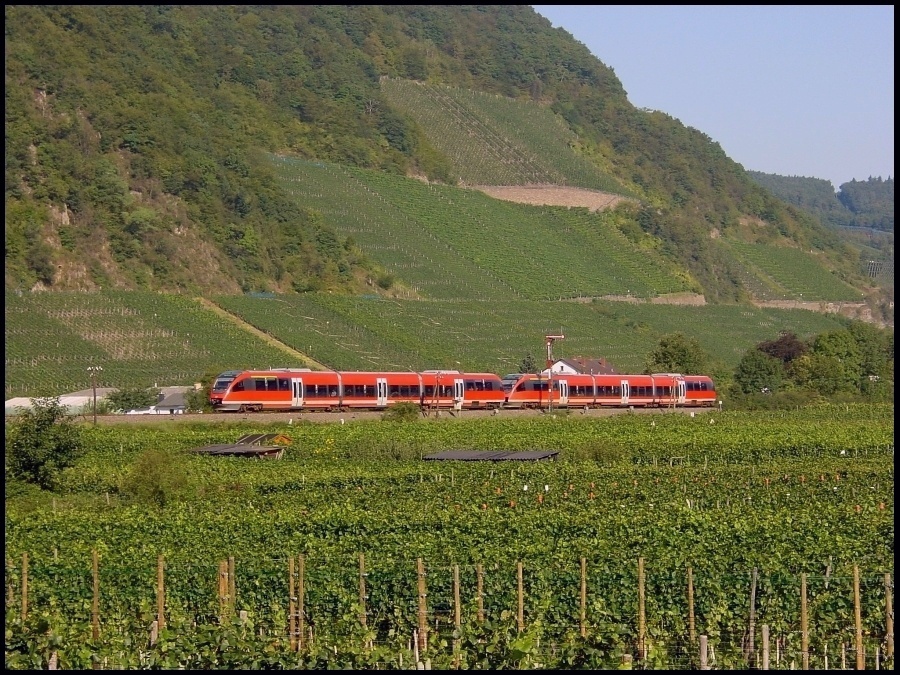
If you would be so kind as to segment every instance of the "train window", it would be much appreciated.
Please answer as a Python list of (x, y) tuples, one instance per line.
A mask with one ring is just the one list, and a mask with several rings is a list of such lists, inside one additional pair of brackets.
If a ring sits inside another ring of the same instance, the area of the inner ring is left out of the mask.
[(390, 385), (389, 388), (389, 396), (394, 397), (396, 397), (400, 395), (400, 389), (399, 385)]
[(232, 390), (234, 392), (246, 391), (245, 390), (245, 382), (248, 380), (241, 380), (233, 385)]
[(290, 386), (290, 380), (287, 378), (278, 378), (277, 382), (279, 391), (290, 391), (291, 387)]
[(329, 397), (338, 397), (339, 393), (339, 389), (338, 385), (328, 385), (327, 388)]

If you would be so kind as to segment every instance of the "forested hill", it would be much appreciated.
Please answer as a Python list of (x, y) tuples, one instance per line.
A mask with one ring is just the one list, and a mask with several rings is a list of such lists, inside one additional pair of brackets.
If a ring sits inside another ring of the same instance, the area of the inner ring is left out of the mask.
[(792, 176), (783, 176), (753, 171), (748, 171), (750, 177), (782, 200), (809, 211), (831, 225), (843, 227), (859, 227), (894, 232), (894, 178), (869, 177), (865, 182), (855, 180), (842, 184), (836, 194), (831, 182), (823, 179)]
[(313, 207), (291, 197), (277, 177), (271, 159), (278, 155), (456, 183), (455, 160), (435, 145), (429, 121), (392, 102), (381, 83), (400, 80), (453, 87), (540, 106), (553, 112), (570, 135), (568, 151), (591, 165), (606, 188), (631, 197), (617, 224), (638, 246), (651, 247), (680, 269), (711, 303), (747, 300), (737, 246), (725, 246), (726, 239), (811, 251), (825, 271), (865, 292), (858, 252), (845, 246), (817, 218), (780, 200), (753, 182), (713, 139), (664, 113), (638, 110), (629, 103), (622, 82), (583, 45), (525, 6), (6, 6), (6, 276), (6, 288), (143, 288), (210, 293), (325, 290), (355, 292), (381, 271), (370, 256)]

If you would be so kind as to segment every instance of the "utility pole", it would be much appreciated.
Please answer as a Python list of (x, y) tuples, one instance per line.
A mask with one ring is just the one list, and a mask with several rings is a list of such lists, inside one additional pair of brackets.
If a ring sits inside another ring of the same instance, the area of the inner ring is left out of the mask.
[(93, 396), (93, 423), (95, 427), (97, 423), (97, 406), (96, 383), (97, 373), (103, 370), (102, 366), (90, 366), (86, 369), (90, 373)]

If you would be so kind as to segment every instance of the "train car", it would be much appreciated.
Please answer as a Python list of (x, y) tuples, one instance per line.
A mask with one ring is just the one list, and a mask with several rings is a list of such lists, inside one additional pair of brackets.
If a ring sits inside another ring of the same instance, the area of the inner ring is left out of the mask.
[(220, 398), (213, 398), (214, 410), (248, 412), (290, 410), (329, 411), (352, 409), (383, 409), (395, 403), (404, 402), (440, 409), (500, 408), (505, 399), (500, 378), (494, 373), (464, 373), (457, 371), (393, 372), (323, 371), (276, 369), (263, 371), (244, 371), (235, 377)]
[(681, 376), (676, 374), (633, 375), (603, 374), (599, 375), (567, 374), (560, 373), (549, 376), (533, 374), (524, 375), (516, 382), (508, 393), (505, 408), (531, 408), (620, 407), (631, 406), (642, 407), (657, 407), (683, 405), (687, 403), (685, 382)]
[(712, 407), (717, 405), (717, 393), (714, 382), (709, 376), (701, 375), (683, 375), (686, 387), (686, 405), (690, 406), (705, 407)]

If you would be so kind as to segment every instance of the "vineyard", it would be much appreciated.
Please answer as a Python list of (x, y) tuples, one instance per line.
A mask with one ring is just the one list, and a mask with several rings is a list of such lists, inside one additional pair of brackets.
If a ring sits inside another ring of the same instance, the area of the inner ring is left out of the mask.
[(662, 335), (680, 331), (700, 341), (703, 347), (729, 367), (735, 367), (745, 350), (785, 329), (804, 336), (839, 328), (840, 322), (831, 316), (800, 310), (767, 310), (737, 306), (681, 307), (601, 301), (590, 303), (515, 301), (493, 303), (484, 301), (432, 302), (338, 297), (322, 294), (271, 300), (232, 296), (215, 298), (222, 307), (314, 359), (340, 369), (401, 368), (405, 369), (448, 368), (501, 373), (515, 371), (523, 356), (530, 352), (536, 356), (541, 346), (534, 337), (562, 332), (568, 337), (557, 345), (555, 356), (602, 355), (622, 372), (642, 370), (645, 358)]
[(575, 151), (579, 140), (562, 120), (549, 109), (538, 104), (475, 91), (398, 79), (384, 78), (380, 87), (390, 102), (417, 120), (428, 136), (429, 141), (450, 159), (462, 183), (470, 185), (516, 185), (539, 184), (567, 185), (622, 194), (626, 194), (617, 182)]
[[(65, 474), (57, 494), (6, 493), (7, 668), (102, 668), (417, 668), (610, 668), (630, 664), (645, 669), (768, 667), (772, 669), (893, 667), (891, 598), (893, 573), (893, 406), (827, 406), (777, 414), (713, 412), (706, 415), (624, 415), (601, 420), (565, 415), (527, 420), (251, 424), (85, 428), (91, 452)], [(120, 487), (139, 455), (152, 448), (168, 448), (191, 489), (161, 506), (133, 501)], [(280, 433), (291, 438), (282, 461), (200, 457), (186, 451), (200, 445), (227, 442), (246, 432)], [(423, 456), (449, 447), (479, 450), (555, 449), (558, 462), (426, 462)]]
[(738, 253), (743, 265), (759, 278), (749, 285), (761, 300), (773, 300), (788, 299), (810, 301), (861, 301), (861, 294), (832, 275), (824, 274), (820, 264), (810, 255), (794, 248), (777, 247), (734, 241), (729, 241), (728, 245)]
[(96, 386), (146, 387), (193, 383), (208, 370), (222, 371), (227, 367), (252, 367), (262, 363), (281, 364), (289, 355), (266, 344), (187, 297), (149, 293), (105, 291), (101, 293), (5, 293), (5, 396), (51, 396), (91, 386), (87, 366), (103, 366)]
[[(354, 370), (451, 368), (502, 374), (516, 371), (525, 354), (539, 355), (542, 335), (563, 332), (567, 337), (557, 348), (557, 357), (602, 356), (621, 370), (639, 371), (661, 335), (679, 332), (697, 339), (710, 354), (733, 369), (746, 349), (787, 329), (803, 337), (842, 327), (836, 317), (807, 311), (729, 306), (681, 307), (601, 301), (587, 303), (514, 300), (498, 303), (482, 300), (430, 302), (311, 294), (273, 297), (225, 296), (214, 298), (221, 308), (307, 357), (335, 369)], [(190, 298), (147, 293), (112, 292), (6, 295), (6, 397), (56, 395), (91, 386), (87, 366), (102, 365), (98, 386), (135, 387), (190, 385), (210, 371), (252, 367), (303, 366), (301, 358), (274, 347)]]
[(574, 297), (616, 294), (649, 297), (688, 289), (670, 264), (652, 250), (639, 250), (616, 228), (616, 215), (561, 207), (535, 207), (499, 201), (474, 190), (432, 184), (379, 172), (277, 157), (273, 159), (286, 190), (302, 205), (319, 210), (338, 232), (353, 239), (363, 250), (420, 295), (434, 299), (475, 299), (522, 298), (551, 300)]

